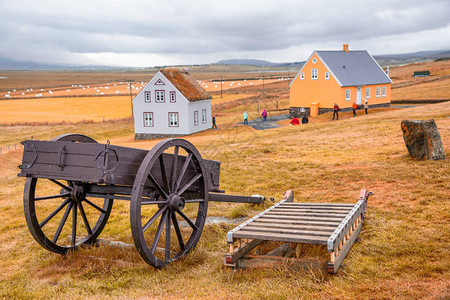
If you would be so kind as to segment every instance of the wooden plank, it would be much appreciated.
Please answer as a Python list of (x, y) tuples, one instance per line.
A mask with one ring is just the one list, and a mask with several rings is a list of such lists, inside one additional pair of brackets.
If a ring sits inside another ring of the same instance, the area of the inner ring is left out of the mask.
[(342, 262), (348, 253), (360, 233), (362, 228), (363, 222), (361, 222), (354, 233), (347, 242), (341, 251), (339, 251), (339, 254), (335, 259), (334, 263), (330, 261), (330, 262), (327, 263), (327, 269), (329, 273), (336, 273)]
[(274, 233), (267, 233), (255, 232), (240, 230), (233, 234), (233, 238), (245, 238), (265, 240), (278, 241), (290, 242), (299, 243), (304, 243), (317, 244), (326, 245), (328, 238), (326, 237), (314, 236), (302, 235)]
[(288, 228), (290, 229), (280, 228), (274, 228), (266, 226), (267, 227), (253, 226), (245, 226), (239, 231), (254, 232), (261, 232), (271, 234), (271, 233), (290, 234), (300, 235), (315, 236), (329, 237), (332, 233), (333, 232), (313, 231), (294, 229)]
[(251, 251), (263, 242), (265, 241), (261, 240), (252, 240), (252, 241), (240, 248), (236, 250), (232, 253), (226, 254), (224, 258), (226, 264), (233, 264), (239, 259)]
[(303, 259), (269, 256), (250, 255), (241, 258), (237, 262), (235, 267), (244, 269), (255, 268), (273, 268), (288, 267), (289, 269), (298, 270), (308, 271), (312, 269), (318, 269), (323, 268), (323, 264), (317, 260), (309, 259)]
[(302, 212), (321, 213), (340, 213), (345, 214), (352, 210), (350, 209), (340, 209), (332, 208), (334, 209), (328, 208), (317, 208), (319, 209), (311, 208), (293, 208), (279, 207), (275, 210), (277, 211), (286, 212)]
[(350, 208), (354, 206), (354, 204), (350, 203), (316, 203), (306, 202), (302, 203), (298, 202), (294, 202), (290, 203), (285, 203), (281, 206), (286, 206), (305, 207), (315, 207), (313, 206), (322, 207), (342, 207), (347, 208), (345, 207), (350, 207)]
[(271, 215), (267, 213), (263, 216), (266, 219), (270, 219), (274, 220), (281, 219), (285, 220), (302, 221), (307, 221), (324, 222), (328, 222), (332, 221), (337, 222), (341, 222), (343, 218), (339, 218), (315, 217), (303, 217), (299, 216), (279, 215)]
[(280, 215), (293, 216), (318, 217), (337, 218), (343, 219), (348, 213), (339, 213), (341, 214), (334, 213), (329, 213), (325, 212), (317, 213), (304, 212), (280, 211), (282, 212), (275, 210), (265, 214), (268, 215)]
[(339, 222), (334, 222), (328, 221), (330, 222), (319, 222), (311, 221), (303, 220), (305, 221), (297, 220), (285, 220), (283, 219), (275, 220), (271, 218), (259, 217), (258, 222), (274, 223), (283, 224), (304, 225), (311, 225), (316, 226), (331, 227), (335, 228), (341, 223)]
[(314, 231), (325, 232), (330, 233), (330, 234), (334, 232), (334, 228), (332, 227), (309, 226), (301, 225), (283, 224), (273, 223), (253, 222), (242, 228), (264, 227), (276, 228), (280, 228), (298, 230), (303, 230)]

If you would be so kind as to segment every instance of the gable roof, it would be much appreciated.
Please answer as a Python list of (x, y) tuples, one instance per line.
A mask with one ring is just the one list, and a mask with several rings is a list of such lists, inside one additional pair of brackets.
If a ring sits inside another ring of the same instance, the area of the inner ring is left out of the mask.
[(341, 85), (342, 86), (353, 86), (377, 84), (388, 84), (393, 82), (390, 79), (383, 70), (370, 54), (365, 50), (359, 50), (357, 51), (351, 51), (347, 52), (343, 51), (315, 51), (319, 57), (336, 78)]
[(209, 99), (213, 99), (197, 82), (187, 71), (175, 69), (163, 69), (159, 71), (179, 90), (188, 101), (192, 102)]

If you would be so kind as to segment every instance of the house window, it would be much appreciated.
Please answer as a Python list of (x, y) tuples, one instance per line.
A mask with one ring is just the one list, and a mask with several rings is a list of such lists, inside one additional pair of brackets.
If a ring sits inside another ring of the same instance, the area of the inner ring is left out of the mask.
[(202, 122), (204, 125), (207, 121), (207, 113), (206, 109), (203, 109), (202, 112)]
[(145, 112), (143, 113), (144, 117), (144, 126), (147, 127), (153, 127), (153, 113), (151, 112)]
[(170, 113), (169, 114), (169, 127), (178, 127), (178, 113), (174, 112)]
[(164, 90), (156, 90), (155, 93), (156, 93), (155, 102), (165, 102), (164, 97)]
[(314, 57), (312, 61), (314, 65), (315, 64), (317, 63), (317, 59), (315, 58)]
[(305, 76), (304, 77), (304, 72), (301, 72), (300, 75), (300, 79), (303, 80), (304, 80)]
[(376, 96), (377, 98), (380, 97), (381, 89), (380, 87), (376, 87)]
[(382, 89), (382, 97), (386, 97), (387, 90), (386, 86), (383, 86)]
[(194, 111), (194, 125), (198, 125), (198, 111)]
[(328, 80), (329, 80), (329, 72), (325, 72), (325, 79)]
[(346, 100), (349, 101), (351, 97), (351, 90), (350, 89), (346, 89)]
[(150, 91), (146, 91), (145, 94), (145, 102), (151, 102), (151, 93)]
[(164, 84), (161, 79), (158, 79), (156, 83), (154, 84), (157, 85), (164, 85)]
[(176, 95), (175, 91), (171, 91), (170, 94), (170, 101), (171, 103), (175, 103), (176, 101)]
[(311, 79), (313, 80), (317, 80), (318, 78), (318, 69), (311, 69)]
[(371, 88), (366, 88), (366, 98), (368, 98), (368, 100), (371, 96)]

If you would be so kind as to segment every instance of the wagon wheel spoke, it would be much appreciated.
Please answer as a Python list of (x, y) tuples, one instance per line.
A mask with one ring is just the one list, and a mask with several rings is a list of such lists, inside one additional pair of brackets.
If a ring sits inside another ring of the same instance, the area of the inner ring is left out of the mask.
[(189, 199), (184, 201), (186, 202), (184, 203), (201, 203), (205, 201), (204, 199)]
[(170, 258), (170, 239), (171, 221), (171, 216), (172, 212), (169, 210), (167, 214), (166, 223), (166, 231), (165, 250), (165, 259), (167, 262)]
[(153, 243), (151, 249), (151, 253), (154, 254), (156, 250), (162, 231), (164, 227), (164, 224), (166, 220), (167, 214), (167, 210), (166, 210), (161, 217), (161, 219), (157, 229)]
[(184, 220), (185, 218), (185, 220), (194, 230), (198, 230), (199, 229), (185, 214), (179, 210), (178, 209), (177, 213), (180, 214), (181, 218), (182, 216)]
[(83, 207), (81, 202), (80, 201), (78, 207), (80, 211), (80, 213), (81, 215), (86, 229), (88, 234), (91, 235), (92, 235), (92, 230), (90, 225), (87, 219), (86, 214)]
[(169, 192), (171, 193), (175, 191), (175, 179), (178, 160), (179, 147), (178, 145), (174, 147), (174, 151), (172, 165), (170, 177), (170, 190)]
[(77, 220), (77, 202), (73, 202), (72, 213), (72, 229), (71, 246), (74, 247), (75, 247), (76, 243), (76, 238)]
[(145, 232), (154, 221), (163, 213), (167, 210), (167, 206), (163, 206), (165, 207), (160, 208), (144, 226), (143, 225), (142, 231)]
[(179, 187), (187, 169), (191, 160), (193, 155), (190, 152), (187, 156), (183, 166), (178, 177), (178, 179), (175, 186), (174, 191), (177, 191)]
[(183, 251), (185, 250), (185, 246), (181, 232), (176, 217), (175, 213), (174, 213), (170, 216), (172, 216), (172, 222), (174, 226), (178, 241), (180, 246), (180, 250)]
[(107, 211), (101, 208), (86, 198), (81, 199), (96, 209), (105, 214), (107, 213)]
[(148, 205), (161, 204), (165, 204), (168, 202), (166, 201), (143, 201), (142, 200), (141, 205)]
[(200, 178), (203, 176), (201, 175), (203, 174), (199, 173), (194, 176), (181, 188), (175, 193), (179, 196), (181, 195)]
[(159, 158), (160, 167), (161, 173), (163, 180), (163, 184), (166, 191), (169, 191), (169, 187), (168, 180), (166, 174), (165, 166), (164, 161), (163, 155), (160, 155)]
[(151, 181), (154, 186), (158, 191), (163, 198), (166, 199), (168, 198), (168, 196), (166, 192), (164, 191), (156, 180), (150, 172), (147, 177)]
[(70, 199), (66, 199), (65, 201), (60, 204), (56, 210), (55, 210), (42, 221), (39, 225), (40, 229), (41, 228), (50, 220), (70, 202)]
[(51, 199), (62, 198), (69, 196), (70, 196), (71, 193), (69, 192), (65, 193), (56, 195), (40, 197), (37, 197), (33, 200), (38, 201)]
[(71, 191), (72, 189), (70, 187), (65, 185), (58, 181), (54, 179), (48, 179), (52, 182), (56, 184), (62, 188), (67, 191)]
[(53, 243), (56, 243), (59, 237), (67, 219), (73, 204), (71, 201), (68, 206), (67, 206), (64, 214), (62, 219), (52, 240)]

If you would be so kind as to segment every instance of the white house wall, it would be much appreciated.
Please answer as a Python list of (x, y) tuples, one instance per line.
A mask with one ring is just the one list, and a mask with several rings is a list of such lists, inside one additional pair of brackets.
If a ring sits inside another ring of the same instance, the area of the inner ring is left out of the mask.
[[(134, 109), (135, 133), (160, 134), (180, 135), (189, 134), (188, 107), (189, 102), (159, 71), (153, 78), (141, 91), (133, 101)], [(177, 112), (179, 116), (178, 120), (179, 122), (178, 127), (169, 127), (169, 112)], [(148, 112), (153, 113), (153, 126), (144, 126), (144, 113)], [(165, 103), (160, 103), (156, 102), (156, 90), (165, 90)], [(176, 103), (170, 103), (170, 91), (176, 91)], [(150, 102), (145, 102), (145, 91), (151, 91), (151, 98)], [(154, 85), (160, 79), (165, 85)]]
[[(189, 105), (189, 129), (190, 133), (192, 133), (208, 129), (210, 129), (212, 125), (211, 120), (211, 100), (204, 100), (202, 101), (190, 102)], [(194, 125), (194, 112), (198, 110), (198, 125)], [(206, 123), (202, 123), (202, 110), (205, 109), (206, 111)]]

